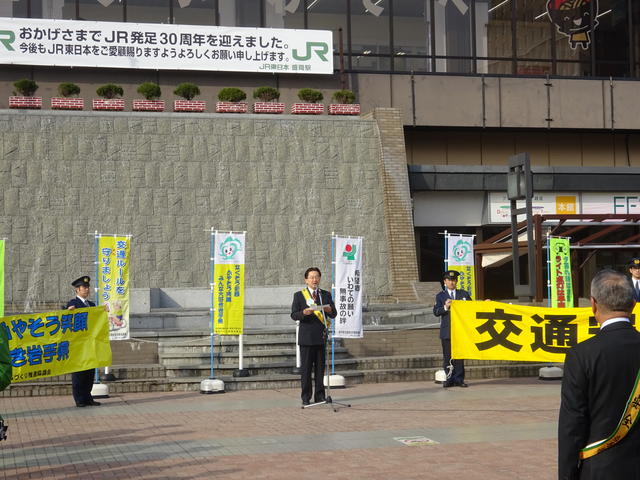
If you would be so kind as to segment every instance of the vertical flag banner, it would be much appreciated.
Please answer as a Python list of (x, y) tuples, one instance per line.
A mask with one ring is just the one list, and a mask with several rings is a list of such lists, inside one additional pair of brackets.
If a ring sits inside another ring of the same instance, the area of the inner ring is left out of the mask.
[(244, 288), (245, 233), (221, 232), (216, 232), (214, 244), (214, 265), (213, 300), (214, 333), (220, 335), (243, 335)]
[(5, 281), (4, 277), (5, 263), (4, 259), (5, 255), (5, 240), (0, 240), (0, 317), (4, 317), (4, 285)]
[(551, 307), (556, 308), (569, 308), (573, 307), (573, 296), (570, 255), (570, 244), (568, 238), (551, 237), (549, 240), (549, 262), (549, 270), (551, 290)]
[(99, 304), (108, 306), (109, 331), (111, 340), (124, 340), (130, 338), (129, 323), (129, 272), (131, 236), (98, 236), (98, 256), (97, 260)]
[(337, 315), (333, 337), (338, 338), (363, 338), (362, 313), (362, 284), (363, 274), (362, 253), (363, 237), (339, 237), (335, 236), (335, 243), (335, 300)]
[(465, 235), (448, 234), (446, 237), (447, 241), (447, 269), (458, 271), (460, 274), (458, 281), (457, 288), (465, 290), (470, 294), (471, 298), (475, 298), (475, 281), (473, 236)]

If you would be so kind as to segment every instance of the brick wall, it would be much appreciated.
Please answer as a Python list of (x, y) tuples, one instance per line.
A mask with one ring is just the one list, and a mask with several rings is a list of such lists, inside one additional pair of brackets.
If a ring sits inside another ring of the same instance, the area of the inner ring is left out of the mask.
[(118, 111), (124, 110), (125, 104), (124, 99), (94, 99), (92, 102), (92, 108), (95, 110)]
[(294, 103), (291, 107), (291, 114), (308, 114), (319, 115), (324, 113), (324, 104), (304, 103)]
[(253, 113), (268, 113), (279, 114), (284, 113), (285, 107), (285, 103), (273, 102), (255, 102), (253, 105)]
[(84, 110), (84, 99), (80, 98), (60, 97), (51, 98), (51, 108), (54, 109), (77, 110)]
[(38, 109), (42, 108), (42, 97), (34, 97), (14, 96), (10, 96), (9, 99), (9, 108), (19, 108)]
[(360, 115), (360, 104), (329, 104), (329, 115)]
[(206, 109), (206, 101), (186, 100), (174, 100), (174, 112), (204, 112)]
[(132, 105), (132, 109), (135, 111), (164, 111), (165, 107), (165, 102), (160, 100), (133, 100)]
[(387, 232), (389, 252), (390, 270), (393, 295), (398, 301), (411, 302), (418, 301), (413, 284), (418, 281), (418, 272), (412, 208), (409, 186), (402, 116), (400, 110), (389, 108), (376, 108), (369, 116), (375, 119), (380, 133), (380, 150), (381, 176), (383, 180), (384, 190), (384, 197), (385, 227)]

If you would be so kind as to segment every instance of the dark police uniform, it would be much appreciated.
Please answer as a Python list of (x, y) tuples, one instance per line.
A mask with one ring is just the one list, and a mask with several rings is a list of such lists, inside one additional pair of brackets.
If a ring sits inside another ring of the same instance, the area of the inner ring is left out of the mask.
[[(315, 387), (314, 402), (320, 402), (325, 400), (324, 384), (325, 350), (326, 329), (322, 322), (314, 314), (304, 315), (303, 310), (309, 307), (301, 291), (297, 291), (293, 298), (291, 318), (300, 322), (298, 338), (298, 343), (300, 347), (301, 361), (301, 398), (304, 405), (310, 402), (313, 391), (311, 380), (311, 373), (314, 372)], [(318, 288), (322, 304), (331, 306), (331, 312), (325, 312), (325, 317), (334, 318), (338, 315), (330, 292)]]
[[(435, 304), (433, 310), (433, 314), (441, 318), (440, 331), (440, 336), (443, 352), (443, 368), (447, 374), (447, 378), (442, 387), (459, 386), (466, 387), (464, 380), (464, 360), (451, 359), (451, 339), (450, 310), (445, 308), (446, 301), (451, 298), (449, 292), (445, 286), (444, 290), (436, 295)], [(455, 289), (455, 300), (471, 300), (469, 293), (461, 289)], [(457, 279), (459, 272), (453, 270), (449, 270), (444, 273), (443, 278)]]
[[(638, 283), (639, 281), (635, 279), (633, 277), (631, 278), (633, 285), (634, 295), (634, 299), (636, 302), (640, 302), (640, 289)], [(636, 268), (640, 267), (640, 258), (635, 257), (631, 259), (628, 265), (629, 270), (630, 269), (636, 266)]]
[[(81, 371), (72, 373), (72, 393), (77, 407), (94, 406), (100, 405), (100, 403), (95, 401), (92, 396), (91, 392), (93, 385), (95, 373), (95, 369)], [(76, 296), (67, 303), (66, 308), (72, 307), (81, 308), (94, 307), (95, 303), (89, 300), (84, 301), (80, 297)], [(90, 277), (84, 276), (75, 280), (71, 285), (75, 288), (82, 286), (90, 287)]]

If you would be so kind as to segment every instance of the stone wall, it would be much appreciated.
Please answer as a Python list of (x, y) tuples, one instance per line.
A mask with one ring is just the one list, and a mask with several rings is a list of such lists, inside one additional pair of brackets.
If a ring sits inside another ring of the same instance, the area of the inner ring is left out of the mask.
[(0, 237), (6, 237), (6, 311), (30, 311), (59, 305), (73, 295), (69, 282), (82, 274), (94, 274), (94, 231), (109, 234), (132, 234), (132, 286), (141, 288), (166, 287), (208, 287), (210, 228), (248, 232), (247, 277), (248, 286), (289, 285), (301, 282), (304, 269), (314, 264), (325, 272), (325, 286), (329, 286), (331, 233), (365, 236), (365, 293), (369, 302), (392, 295), (389, 248), (385, 226), (380, 137), (375, 119), (352, 118), (205, 114), (14, 111), (0, 111)]

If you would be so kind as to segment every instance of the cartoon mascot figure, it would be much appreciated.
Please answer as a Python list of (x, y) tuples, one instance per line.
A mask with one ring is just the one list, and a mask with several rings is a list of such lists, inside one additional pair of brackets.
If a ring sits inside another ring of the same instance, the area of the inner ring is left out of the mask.
[(589, 49), (590, 41), (590, 34), (593, 28), (595, 30), (598, 24), (598, 0), (547, 0), (547, 12), (552, 23), (555, 24), (559, 32), (569, 37), (569, 42), (572, 49), (576, 49), (579, 44), (583, 50)]

